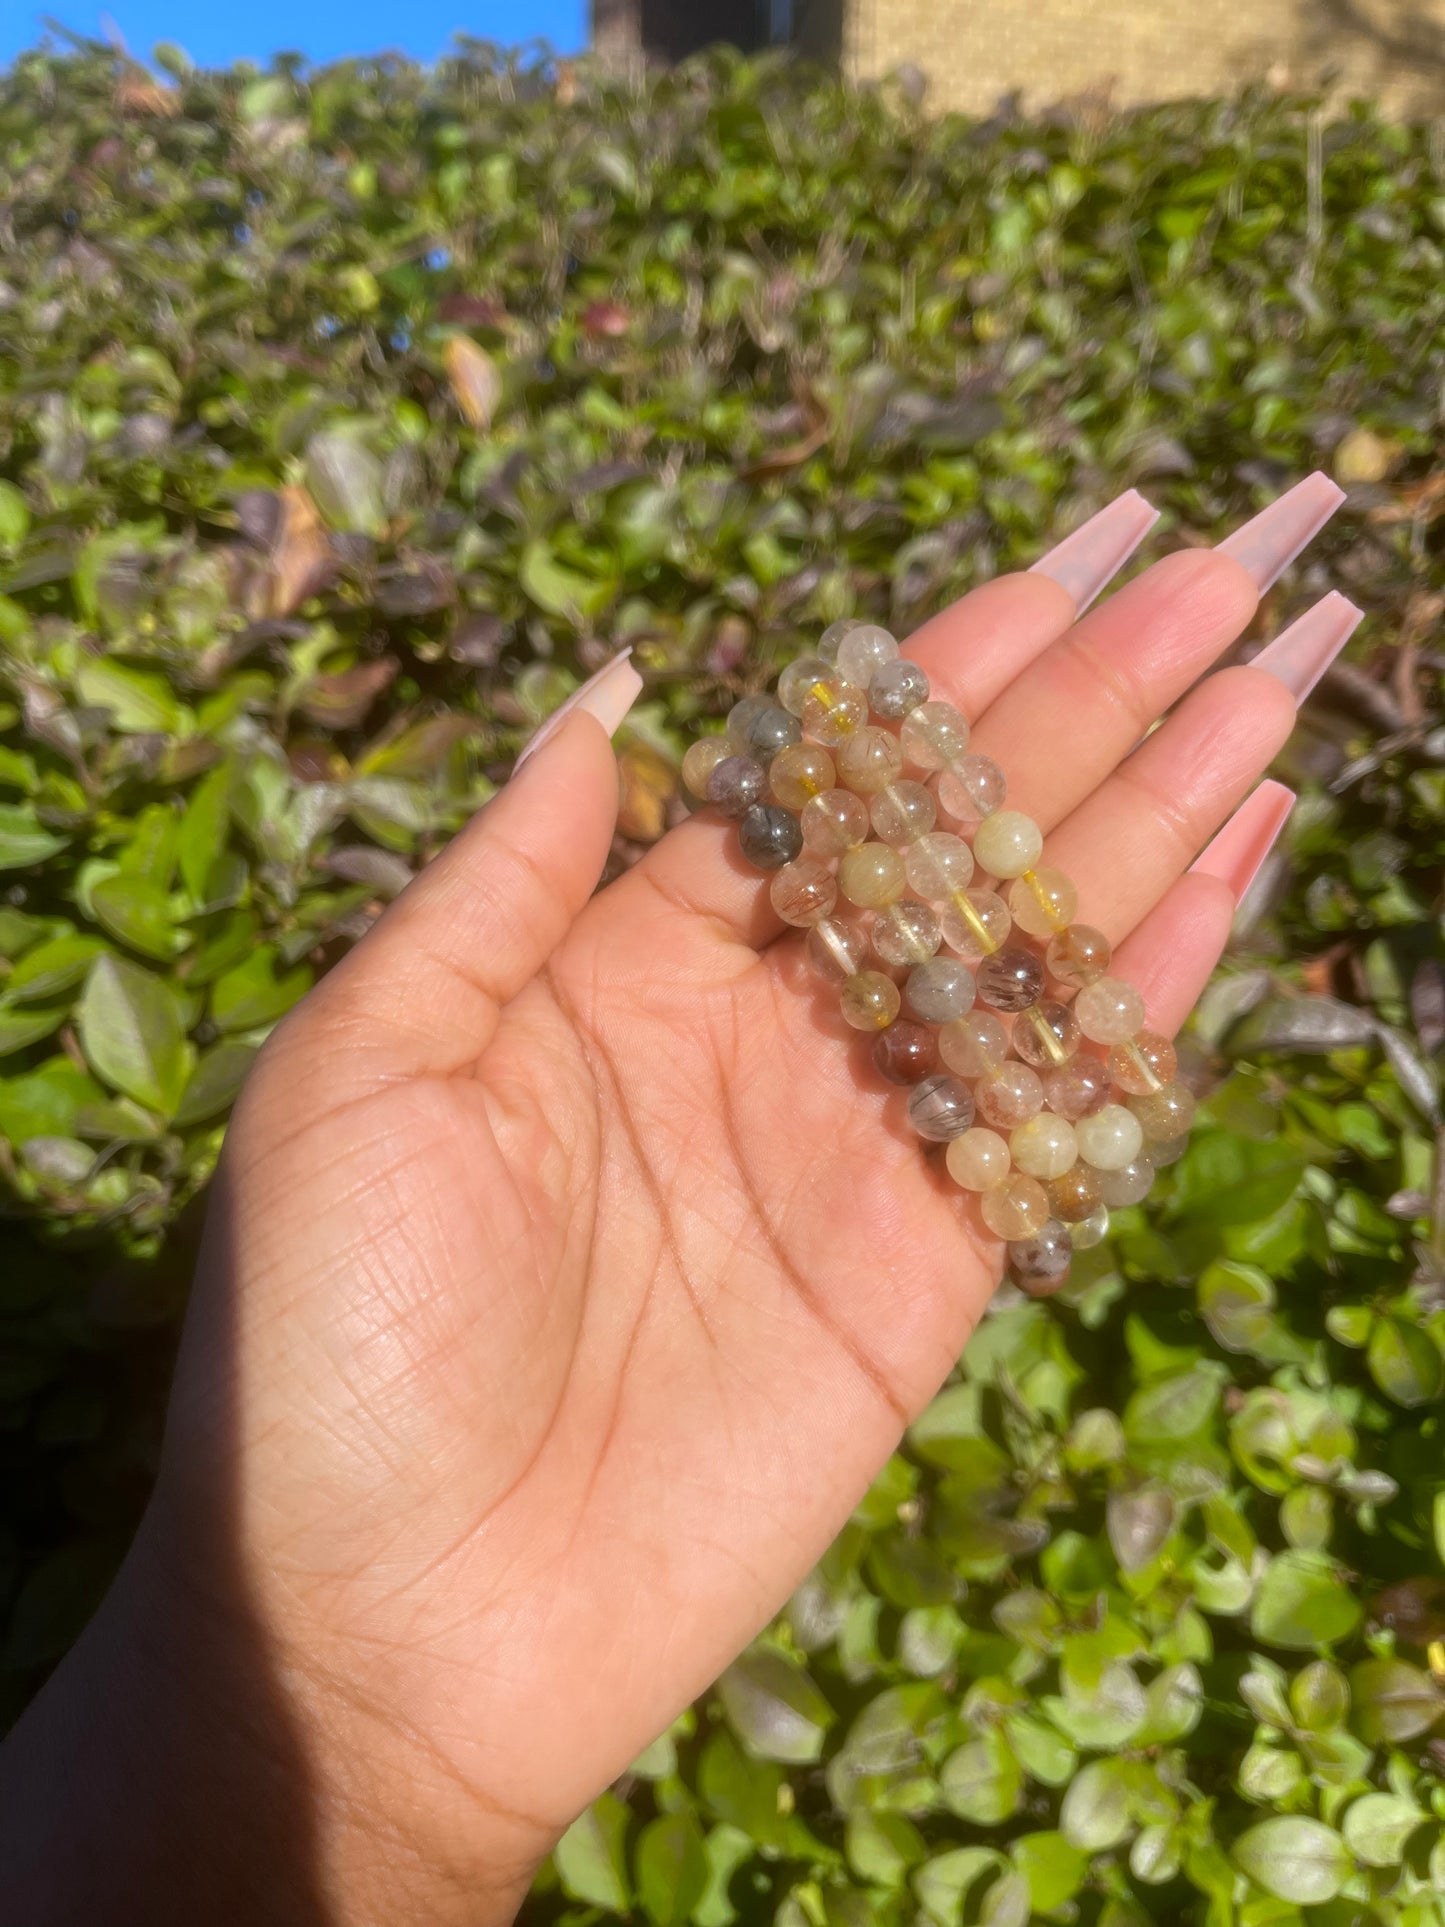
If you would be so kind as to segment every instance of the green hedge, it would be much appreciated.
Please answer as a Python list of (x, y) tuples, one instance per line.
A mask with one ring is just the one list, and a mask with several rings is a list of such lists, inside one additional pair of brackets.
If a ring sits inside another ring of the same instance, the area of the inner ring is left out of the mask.
[(1445, 1251), (1428, 1226), (1445, 982), (1439, 961), (1445, 738), (1439, 719), (1445, 162), (1438, 133), (1261, 97), (1130, 114), (968, 124), (767, 64), (698, 63), (631, 93), (581, 68), (522, 71), (477, 46), (430, 74), (396, 61), (200, 74), (163, 49), (161, 78), (92, 47), (24, 57), (0, 83), (0, 1682), (13, 1709), (72, 1637), (133, 1523), (153, 1461), (169, 1347), (228, 1103), (264, 1033), (501, 778), (526, 729), (622, 637), (634, 642), (649, 696), (624, 740), (623, 863), (679, 812), (675, 766), (688, 734), (842, 613), (866, 609), (901, 630), (1136, 481), (1166, 509), (1159, 546), (1207, 539), (1318, 462), (1351, 484), (1349, 505), (1266, 608), (1258, 634), (1336, 584), (1372, 617), (1285, 757), (1305, 789), (1288, 853), (1196, 1029), (1206, 1122), (1148, 1212), (1127, 1212), (1059, 1304), (1002, 1303), (792, 1609), (569, 1835), (531, 1903), (538, 1920), (881, 1922), (1290, 1923), (1445, 1922), (1445, 1634)]

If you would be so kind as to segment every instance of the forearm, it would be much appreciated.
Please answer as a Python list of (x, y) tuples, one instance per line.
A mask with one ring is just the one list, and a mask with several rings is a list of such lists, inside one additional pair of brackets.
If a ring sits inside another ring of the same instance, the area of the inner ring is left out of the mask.
[(484, 1927), (511, 1920), (526, 1888), (533, 1856), (499, 1841), (489, 1846), (485, 1826), (457, 1828), (450, 1789), (438, 1790), (405, 1750), (312, 1684), (239, 1609), (187, 1611), (183, 1593), (140, 1547), (91, 1625), (0, 1751), (0, 1927), (69, 1927), (81, 1920), (111, 1927), (231, 1927), (352, 1927), (416, 1921)]

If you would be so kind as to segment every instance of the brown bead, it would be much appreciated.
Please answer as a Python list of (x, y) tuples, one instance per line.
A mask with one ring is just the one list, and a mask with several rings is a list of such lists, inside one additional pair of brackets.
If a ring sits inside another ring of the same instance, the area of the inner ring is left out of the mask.
[(1092, 1115), (1110, 1101), (1111, 1085), (1107, 1071), (1097, 1058), (1080, 1054), (1044, 1073), (1045, 1101), (1051, 1110), (1072, 1122)]
[(1132, 1039), (1114, 1046), (1109, 1052), (1108, 1063), (1114, 1083), (1128, 1095), (1141, 1096), (1157, 1091), (1173, 1080), (1177, 1064), (1176, 1052), (1169, 1040), (1152, 1031), (1141, 1030)]
[(1093, 982), (1107, 971), (1112, 957), (1112, 948), (1107, 938), (1098, 930), (1084, 924), (1074, 924), (1050, 940), (1045, 954), (1048, 971), (1060, 982), (1070, 987), (1079, 988)]
[(1049, 1181), (1046, 1186), (1050, 1211), (1053, 1217), (1065, 1223), (1077, 1223), (1089, 1218), (1101, 1202), (1099, 1176), (1092, 1168), (1078, 1161), (1061, 1176)]
[(1009, 1242), (1007, 1254), (1010, 1272), (1021, 1290), (1033, 1297), (1049, 1296), (1067, 1281), (1073, 1252), (1072, 1242), (1062, 1223), (1052, 1219), (1029, 1238)]
[(893, 1023), (879, 1035), (874, 1045), (873, 1058), (876, 1069), (889, 1082), (902, 1085), (911, 1085), (932, 1074), (939, 1067), (935, 1034), (931, 1029), (907, 1020), (900, 1020)]
[(979, 1002), (992, 1008), (1009, 1012), (1019, 1012), (1038, 1002), (1044, 987), (1044, 970), (1038, 958), (1020, 947), (1008, 946), (979, 962), (976, 972), (977, 995)]
[(1023, 1061), (1043, 1071), (1064, 1064), (1078, 1051), (1081, 1040), (1079, 1026), (1068, 1006), (1045, 1000), (1021, 1013), (1013, 1032), (1014, 1049)]

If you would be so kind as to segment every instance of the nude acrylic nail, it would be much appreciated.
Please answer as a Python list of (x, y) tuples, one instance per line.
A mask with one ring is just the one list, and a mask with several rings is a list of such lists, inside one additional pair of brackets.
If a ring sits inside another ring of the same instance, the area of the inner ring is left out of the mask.
[(1306, 699), (1343, 648), (1363, 617), (1363, 612), (1339, 592), (1331, 592), (1297, 619), (1252, 658), (1248, 666), (1271, 674), (1286, 687), (1299, 705)]
[(1260, 595), (1266, 592), (1331, 517), (1345, 498), (1343, 490), (1324, 473), (1316, 470), (1217, 545), (1218, 551), (1238, 561), (1250, 574)]
[(1059, 583), (1074, 599), (1077, 614), (1082, 614), (1132, 556), (1160, 514), (1137, 490), (1129, 490), (1103, 508), (1036, 562), (1028, 572), (1045, 575)]
[(636, 701), (643, 687), (642, 678), (630, 661), (630, 648), (609, 661), (554, 711), (540, 726), (517, 757), (513, 774), (554, 736), (573, 713), (585, 712), (593, 716), (611, 737)]
[(1295, 792), (1271, 778), (1261, 783), (1244, 801), (1191, 866), (1191, 873), (1213, 876), (1225, 883), (1238, 904), (1276, 843), (1297, 800)]

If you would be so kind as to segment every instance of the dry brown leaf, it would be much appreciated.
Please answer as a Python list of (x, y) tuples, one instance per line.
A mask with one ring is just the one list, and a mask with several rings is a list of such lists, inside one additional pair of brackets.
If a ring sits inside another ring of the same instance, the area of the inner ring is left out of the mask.
[(453, 393), (464, 416), (472, 427), (483, 430), (489, 427), (501, 395), (501, 381), (492, 357), (465, 335), (453, 335), (445, 343), (444, 358)]
[(332, 553), (317, 510), (308, 492), (297, 484), (281, 488), (282, 512), (280, 526), (273, 550), (270, 613), (276, 617), (288, 615), (326, 582), (333, 565)]
[(637, 842), (653, 842), (661, 836), (667, 824), (667, 806), (678, 792), (679, 776), (677, 768), (650, 745), (637, 741), (624, 747), (618, 756), (621, 795), (618, 829), (622, 836)]
[(114, 105), (118, 114), (141, 118), (174, 118), (181, 113), (181, 103), (175, 90), (158, 84), (142, 69), (131, 69), (122, 74), (115, 86)]

